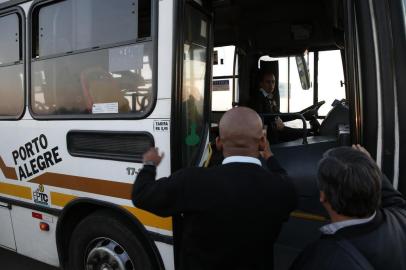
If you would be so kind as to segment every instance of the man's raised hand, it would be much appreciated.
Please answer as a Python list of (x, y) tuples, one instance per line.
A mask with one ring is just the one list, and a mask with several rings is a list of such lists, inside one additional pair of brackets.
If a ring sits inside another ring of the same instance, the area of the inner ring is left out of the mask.
[(163, 158), (164, 157), (164, 153), (159, 154), (159, 149), (154, 147), (152, 148), (150, 148), (143, 156), (143, 160), (144, 164), (152, 163), (156, 166), (158, 166)]

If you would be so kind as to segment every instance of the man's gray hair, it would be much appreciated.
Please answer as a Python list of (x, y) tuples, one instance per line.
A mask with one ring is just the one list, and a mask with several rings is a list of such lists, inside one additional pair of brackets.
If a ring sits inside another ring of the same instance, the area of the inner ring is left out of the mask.
[(325, 193), (327, 201), (331, 204), (333, 210), (339, 214), (351, 217), (363, 218), (371, 216), (380, 206), (381, 196), (381, 180), (382, 174), (376, 163), (369, 157), (363, 153), (350, 147), (340, 147), (329, 150), (325, 153), (318, 166), (318, 183), (319, 189)]

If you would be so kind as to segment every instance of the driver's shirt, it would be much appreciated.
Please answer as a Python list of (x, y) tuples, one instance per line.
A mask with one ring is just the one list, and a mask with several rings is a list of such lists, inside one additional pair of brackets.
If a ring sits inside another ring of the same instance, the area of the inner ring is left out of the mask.
[(275, 101), (274, 96), (271, 92), (270, 94), (265, 91), (264, 89), (260, 88), (260, 91), (264, 96), (269, 103), (271, 108), (271, 112), (269, 113), (279, 113), (279, 109), (276, 100)]

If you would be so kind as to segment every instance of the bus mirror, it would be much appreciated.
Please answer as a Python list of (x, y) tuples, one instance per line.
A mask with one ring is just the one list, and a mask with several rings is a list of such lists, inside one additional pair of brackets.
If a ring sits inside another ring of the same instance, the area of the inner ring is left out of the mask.
[(307, 62), (305, 59), (304, 55), (300, 55), (295, 57), (296, 59), (297, 68), (301, 84), (303, 90), (307, 90), (310, 89), (311, 85), (310, 78), (309, 70)]

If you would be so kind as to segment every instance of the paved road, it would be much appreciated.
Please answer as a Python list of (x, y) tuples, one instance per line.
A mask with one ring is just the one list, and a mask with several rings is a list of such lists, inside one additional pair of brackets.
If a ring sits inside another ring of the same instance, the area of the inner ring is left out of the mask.
[(58, 270), (59, 268), (52, 267), (48, 265), (41, 263), (31, 259), (24, 256), (19, 255), (13, 252), (0, 248), (0, 269), (3, 270)]

